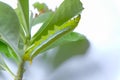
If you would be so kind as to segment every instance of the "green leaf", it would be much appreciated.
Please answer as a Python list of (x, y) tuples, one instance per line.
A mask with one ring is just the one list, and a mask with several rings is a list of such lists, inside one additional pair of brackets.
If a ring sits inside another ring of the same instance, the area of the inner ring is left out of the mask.
[(62, 37), (55, 42), (51, 45), (47, 47), (44, 51), (46, 51), (50, 49), (54, 48), (58, 46), (67, 44), (67, 43), (76, 41), (81, 40), (86, 38), (82, 35), (76, 32), (71, 32), (67, 34)]
[(46, 21), (39, 30), (33, 37), (31, 41), (31, 43), (32, 43), (38, 40), (43, 36), (41, 35), (45, 35), (49, 33), (46, 31), (50, 30), (53, 30), (54, 29), (54, 25), (60, 26), (61, 25), (72, 18), (77, 15), (83, 10), (82, 3), (81, 4), (80, 0), (64, 0), (62, 4), (60, 6), (51, 17), (52, 18), (48, 18), (50, 19)]
[(13, 51), (11, 47), (4, 42), (0, 40), (0, 53), (5, 55), (5, 56), (14, 60), (17, 62), (19, 61), (18, 57), (14, 51)]
[[(3, 70), (3, 68), (0, 66), (0, 70)], [(1, 64), (0, 64), (1, 65)]]
[(19, 56), (18, 53), (19, 53), (18, 42), (20, 38), (19, 31), (19, 27), (20, 27), (18, 18), (15, 12), (11, 7), (6, 4), (2, 2), (0, 2), (0, 37), (2, 40), (3, 41), (13, 49), (17, 55), (18, 56)]
[(4, 54), (8, 57), (12, 56), (9, 54), (8, 46), (4, 44), (4, 43), (0, 41), (0, 53)]
[(45, 13), (44, 13), (40, 15), (36, 16), (38, 17), (33, 18), (30, 24), (31, 24), (31, 27), (37, 24), (42, 23), (43, 23), (50, 18), (53, 13), (51, 12), (47, 12)]
[(2, 57), (0, 53), (0, 70), (4, 70), (3, 66), (4, 68), (4, 62)]
[(43, 13), (48, 12), (49, 11), (48, 7), (45, 3), (41, 3), (37, 2), (33, 4), (34, 8), (36, 8), (40, 14)]
[(2, 57), (0, 53), (0, 70), (4, 70), (4, 62)]
[(3, 56), (0, 54), (0, 68), (1, 70), (5, 70), (9, 73), (11, 73), (9, 74), (13, 77), (15, 77), (15, 75), (9, 68), (4, 60)]
[(0, 67), (4, 70), (5, 70), (6, 64), (4, 60), (2, 55), (0, 53)]
[(9, 48), (11, 47), (5, 43), (1, 41), (0, 42), (0, 53), (4, 54), (6, 57), (11, 58), (18, 61), (18, 58), (16, 54), (12, 49), (13, 48)]
[(30, 34), (29, 23), (29, 0), (18, 0), (18, 5), (16, 9), (16, 12), (19, 18), (20, 24), (21, 22), (21, 27), (23, 27), (23, 32), (25, 30), (26, 33), (24, 34), (26, 34), (28, 38), (30, 38)]
[(56, 44), (51, 46), (56, 47), (52, 49), (52, 51), (50, 50), (46, 51), (43, 55), (43, 59), (45, 59), (47, 63), (51, 66), (53, 66), (53, 68), (57, 68), (58, 67), (67, 60), (73, 57), (77, 56), (81, 56), (86, 53), (86, 52), (88, 49), (90, 44), (89, 43), (85, 36), (82, 35), (76, 32), (72, 32), (68, 34), (58, 40), (57, 43), (53, 43)]
[[(60, 26), (54, 26), (54, 30), (49, 30), (47, 35), (43, 35), (39, 41), (37, 41), (26, 50), (24, 57), (25, 60), (32, 60), (32, 59), (40, 53), (42, 52), (48, 47), (53, 44), (53, 43), (64, 35), (74, 30), (75, 28), (78, 24), (80, 19), (80, 15), (77, 16), (77, 17), (71, 20), (70, 20), (62, 25)], [(31, 59), (30, 59), (30, 55), (31, 55)]]
[(48, 8), (46, 4), (37, 2), (33, 4), (33, 7), (37, 9), (39, 13), (35, 13), (35, 17), (33, 17), (33, 13), (31, 11), (30, 22), (30, 28), (34, 27), (34, 25), (41, 23), (43, 23), (50, 18), (53, 13), (53, 11)]

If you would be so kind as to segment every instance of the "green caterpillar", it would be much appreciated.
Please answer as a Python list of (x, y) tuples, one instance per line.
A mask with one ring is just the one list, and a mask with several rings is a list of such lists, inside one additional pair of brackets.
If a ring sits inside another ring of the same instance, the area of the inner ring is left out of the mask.
[(56, 26), (54, 26), (54, 30), (48, 30), (48, 34), (47, 35), (43, 35), (40, 40), (37, 41), (27, 49), (24, 56), (24, 60), (29, 60), (30, 61), (37, 55), (50, 45), (55, 41), (60, 38), (64, 35), (70, 32), (75, 29), (75, 28), (78, 24), (80, 19), (80, 15), (77, 16), (77, 17), (73, 19), (68, 21), (69, 22), (65, 22), (63, 25), (59, 26), (54, 25)]

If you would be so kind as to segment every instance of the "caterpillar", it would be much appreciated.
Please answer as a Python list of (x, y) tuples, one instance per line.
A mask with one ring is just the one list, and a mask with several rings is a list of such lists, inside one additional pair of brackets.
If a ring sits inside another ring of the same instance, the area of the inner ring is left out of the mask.
[(43, 35), (40, 40), (37, 41), (32, 44), (26, 51), (24, 56), (24, 60), (29, 60), (30, 61), (37, 55), (50, 45), (58, 39), (62, 37), (64, 35), (70, 32), (75, 29), (75, 28), (78, 24), (81, 16), (79, 14), (77, 17), (64, 23), (63, 25), (59, 26), (55, 25), (53, 30), (48, 30), (48, 34), (47, 35)]

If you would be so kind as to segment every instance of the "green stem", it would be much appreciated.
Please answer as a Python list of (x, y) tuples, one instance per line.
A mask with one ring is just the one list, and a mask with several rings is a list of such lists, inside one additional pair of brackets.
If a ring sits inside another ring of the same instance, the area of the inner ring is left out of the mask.
[(24, 67), (25, 61), (23, 60), (20, 64), (18, 70), (17, 75), (14, 80), (22, 80), (24, 71)]

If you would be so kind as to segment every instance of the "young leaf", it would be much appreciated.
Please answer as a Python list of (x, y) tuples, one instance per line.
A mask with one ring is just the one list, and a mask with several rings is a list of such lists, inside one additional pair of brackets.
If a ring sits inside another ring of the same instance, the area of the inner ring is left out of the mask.
[(49, 33), (46, 32), (49, 30), (53, 30), (54, 29), (54, 25), (60, 26), (61, 25), (72, 18), (76, 15), (80, 13), (83, 9), (82, 4), (80, 1), (81, 0), (64, 0), (62, 4), (60, 6), (51, 17), (52, 18), (48, 18), (50, 19), (46, 21), (39, 30), (33, 37), (31, 41), (31, 43), (32, 43), (38, 40), (43, 36), (41, 35), (45, 35)]
[(5, 42), (14, 50), (17, 55), (18, 55), (19, 51), (18, 44), (18, 42), (20, 38), (19, 31), (19, 27), (20, 27), (18, 18), (15, 12), (11, 7), (6, 4), (2, 2), (0, 2), (0, 33), (1, 39)]
[(38, 13), (35, 13), (35, 17), (33, 17), (33, 13), (31, 11), (30, 22), (30, 28), (39, 23), (43, 23), (50, 18), (53, 13), (53, 11), (48, 8), (46, 4), (37, 2), (33, 4), (33, 7), (38, 10)]
[(20, 24), (21, 22), (21, 27), (23, 27), (23, 31), (24, 29), (26, 33), (25, 33), (28, 38), (30, 38), (30, 34), (29, 25), (29, 0), (18, 0), (18, 7), (16, 8), (16, 12), (19, 18)]
[(45, 3), (41, 3), (37, 2), (33, 4), (34, 8), (36, 8), (40, 14), (45, 13), (51, 10), (48, 9), (48, 7)]
[(39, 23), (42, 23), (49, 19), (53, 13), (54, 12), (46, 12), (48, 13), (41, 14), (34, 18), (32, 20), (30, 24), (31, 24), (31, 27)]
[(44, 36), (45, 35), (42, 36), (40, 40), (35, 42), (30, 48), (29, 47), (27, 51), (26, 49), (26, 54), (24, 55), (24, 59), (27, 60), (31, 60), (30, 57), (30, 53), (32, 55), (32, 59), (46, 48), (52, 44), (57, 40), (63, 36), (64, 35), (72, 31), (72, 29), (73, 31), (76, 26), (77, 26), (80, 19), (80, 15), (77, 16), (77, 17), (72, 20), (69, 21), (60, 26), (54, 26), (54, 30), (48, 30), (48, 34)]

